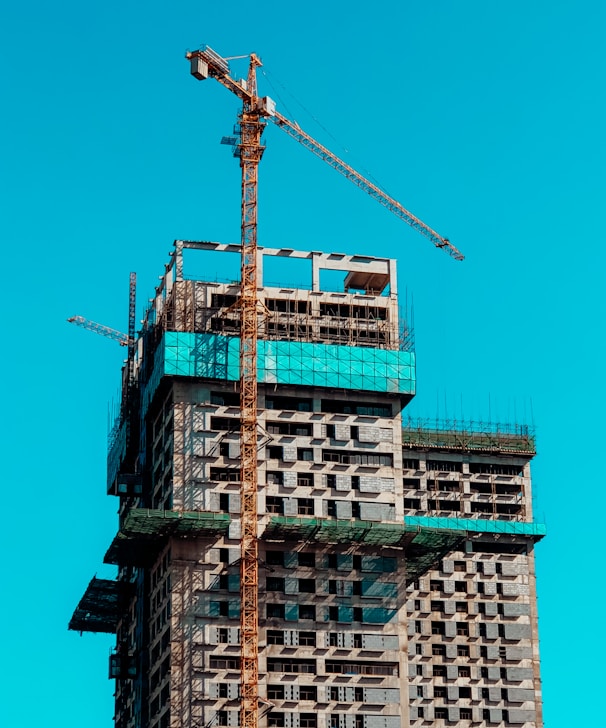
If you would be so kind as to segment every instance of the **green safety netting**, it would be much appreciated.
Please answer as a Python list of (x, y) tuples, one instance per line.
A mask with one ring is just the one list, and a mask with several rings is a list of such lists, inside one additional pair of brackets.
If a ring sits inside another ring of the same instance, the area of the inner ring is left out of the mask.
[(463, 535), (446, 529), (428, 528), (419, 525), (379, 523), (366, 521), (295, 517), (272, 516), (269, 524), (264, 531), (263, 538), (269, 540), (295, 541), (300, 540), (339, 544), (344, 543), (350, 544), (357, 543), (382, 547), (399, 547), (405, 549), (407, 583), (413, 582), (439, 562), (448, 553), (457, 549), (463, 541)]
[(547, 533), (545, 524), (525, 522), (444, 517), (405, 516), (405, 525), (425, 528), (442, 529), (454, 531), (464, 531), (470, 533), (496, 533), (531, 536), (541, 538)]
[(325, 518), (276, 516), (272, 516), (269, 523), (265, 529), (262, 538), (268, 540), (312, 540), (322, 543), (359, 543), (371, 545), (397, 546), (401, 544), (403, 540), (409, 540), (407, 531), (403, 525), (359, 520), (346, 520)]
[[(258, 340), (258, 377), (260, 382), (350, 389), (368, 391), (415, 394), (415, 353), (375, 348), (303, 342)], [(213, 334), (201, 334), (182, 332), (166, 332), (163, 343), (164, 368), (163, 374), (173, 376), (197, 377), (235, 381), (239, 380), (239, 353), (240, 341), (238, 337)]]
[(163, 540), (169, 537), (196, 538), (218, 535), (227, 531), (231, 519), (229, 514), (205, 512), (185, 512), (143, 509), (131, 509), (125, 517), (119, 530), (104, 558), (105, 563), (136, 566), (148, 566), (154, 560)]
[(68, 626), (70, 630), (85, 632), (115, 633), (118, 621), (124, 601), (129, 595), (132, 585), (113, 580), (101, 579), (94, 577), (89, 584), (84, 594), (74, 612)]

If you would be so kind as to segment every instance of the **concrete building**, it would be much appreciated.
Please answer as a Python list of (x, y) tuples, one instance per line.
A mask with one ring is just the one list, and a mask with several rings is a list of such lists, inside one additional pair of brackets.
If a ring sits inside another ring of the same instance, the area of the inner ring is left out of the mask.
[[(402, 411), (415, 394), (415, 365), (411, 329), (399, 314), (395, 260), (260, 248), (258, 262), (262, 320), (259, 337), (259, 617), (261, 725), (290, 728), (403, 728), (407, 726), (486, 725), (542, 727), (533, 547), (545, 530), (533, 522), (529, 464), (534, 452), (533, 437), (523, 428), (425, 426), (402, 421)], [(120, 499), (119, 529), (104, 559), (118, 567), (117, 580), (92, 579), (69, 624), (73, 630), (116, 632), (116, 649), (110, 660), (110, 676), (116, 680), (116, 726), (123, 728), (206, 728), (238, 725), (239, 637), (239, 431), (238, 284), (190, 280), (184, 267), (184, 251), (240, 254), (240, 246), (178, 241), (138, 336), (135, 360), (123, 370), (123, 406), (108, 449), (108, 493)], [(263, 259), (268, 256), (308, 261), (310, 290), (263, 286)], [(342, 273), (343, 289), (334, 292), (321, 285), (325, 270)]]

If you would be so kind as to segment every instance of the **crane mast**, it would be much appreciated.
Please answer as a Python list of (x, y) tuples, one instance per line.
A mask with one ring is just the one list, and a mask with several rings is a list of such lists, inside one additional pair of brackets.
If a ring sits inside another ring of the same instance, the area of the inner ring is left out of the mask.
[(256, 68), (262, 64), (253, 53), (250, 58), (247, 85), (250, 96), (244, 100), (242, 110), (239, 115), (240, 141), (239, 149), (242, 178), (241, 221), (241, 241), (242, 249), (240, 305), (241, 314), (240, 375), (241, 442), (240, 446), (241, 468), (241, 536), (240, 591), (241, 597), (241, 693), (240, 724), (241, 728), (256, 728), (258, 721), (258, 556), (257, 523), (257, 347), (258, 329), (257, 292), (257, 216), (258, 166), (264, 150), (261, 144), (261, 136), (265, 125), (257, 108)]

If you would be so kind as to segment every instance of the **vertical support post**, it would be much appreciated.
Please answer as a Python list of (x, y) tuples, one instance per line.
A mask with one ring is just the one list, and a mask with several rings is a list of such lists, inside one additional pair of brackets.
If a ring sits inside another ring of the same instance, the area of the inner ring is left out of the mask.
[(126, 380), (123, 385), (124, 389), (122, 403), (122, 409), (121, 416), (126, 422), (126, 446), (130, 458), (130, 448), (132, 437), (132, 424), (131, 420), (133, 415), (132, 400), (134, 381), (135, 332), (136, 296), (136, 273), (131, 271), (129, 279), (129, 305), (128, 328), (127, 353), (127, 363)]
[(262, 64), (253, 53), (250, 58), (247, 88), (251, 95), (249, 100), (245, 100), (240, 117), (240, 161), (242, 173), (242, 243), (241, 288), (240, 398), (241, 420), (241, 556), (240, 578), (241, 602), (241, 695), (240, 728), (258, 728), (258, 616), (257, 467), (257, 342), (258, 334), (257, 275), (257, 195), (258, 165), (264, 149), (261, 145), (261, 136), (264, 126), (257, 107), (256, 68)]

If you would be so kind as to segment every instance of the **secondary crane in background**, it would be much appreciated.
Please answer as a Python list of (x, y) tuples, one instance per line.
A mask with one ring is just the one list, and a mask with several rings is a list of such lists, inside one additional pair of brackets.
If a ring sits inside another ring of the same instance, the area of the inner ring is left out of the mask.
[(129, 335), (85, 318), (81, 316), (71, 316), (67, 321), (88, 330), (116, 341), (122, 346), (128, 346), (129, 340)]
[(136, 324), (135, 320), (136, 308), (136, 273), (131, 271), (129, 280), (128, 335), (109, 327), (95, 322), (80, 316), (71, 316), (67, 321), (88, 330), (118, 342), (120, 345), (128, 348), (126, 363), (126, 377), (123, 381), (123, 387), (120, 416), (121, 421), (126, 421), (126, 434), (127, 452), (130, 452), (130, 445), (132, 438), (132, 395), (134, 387), (135, 332)]
[[(88, 330), (116, 341), (122, 346), (129, 347), (129, 361), (134, 358), (135, 332), (136, 287), (136, 273), (131, 271), (129, 279), (129, 304), (128, 327), (128, 334), (121, 332), (109, 327), (95, 322), (80, 316), (73, 316), (67, 319), (67, 321)], [(132, 372), (129, 367), (129, 373), (132, 377)]]
[(239, 157), (242, 172), (241, 223), (242, 252), (240, 305), (241, 319), (240, 367), (241, 448), (241, 559), (240, 563), (241, 627), (241, 693), (240, 728), (257, 728), (259, 703), (258, 686), (258, 566), (257, 465), (257, 354), (258, 325), (257, 266), (257, 202), (258, 166), (265, 148), (261, 143), (261, 137), (268, 119), (350, 180), (427, 238), (437, 247), (446, 250), (455, 260), (463, 260), (463, 255), (451, 243), (415, 216), (400, 204), (307, 134), (295, 123), (277, 112), (272, 98), (257, 96), (256, 70), (263, 64), (255, 54), (238, 57), (249, 59), (247, 80), (237, 80), (231, 77), (228, 61), (207, 46), (187, 54), (193, 76), (199, 80), (214, 78), (243, 101), (238, 117), (237, 137), (225, 139), (234, 146), (234, 155)]

